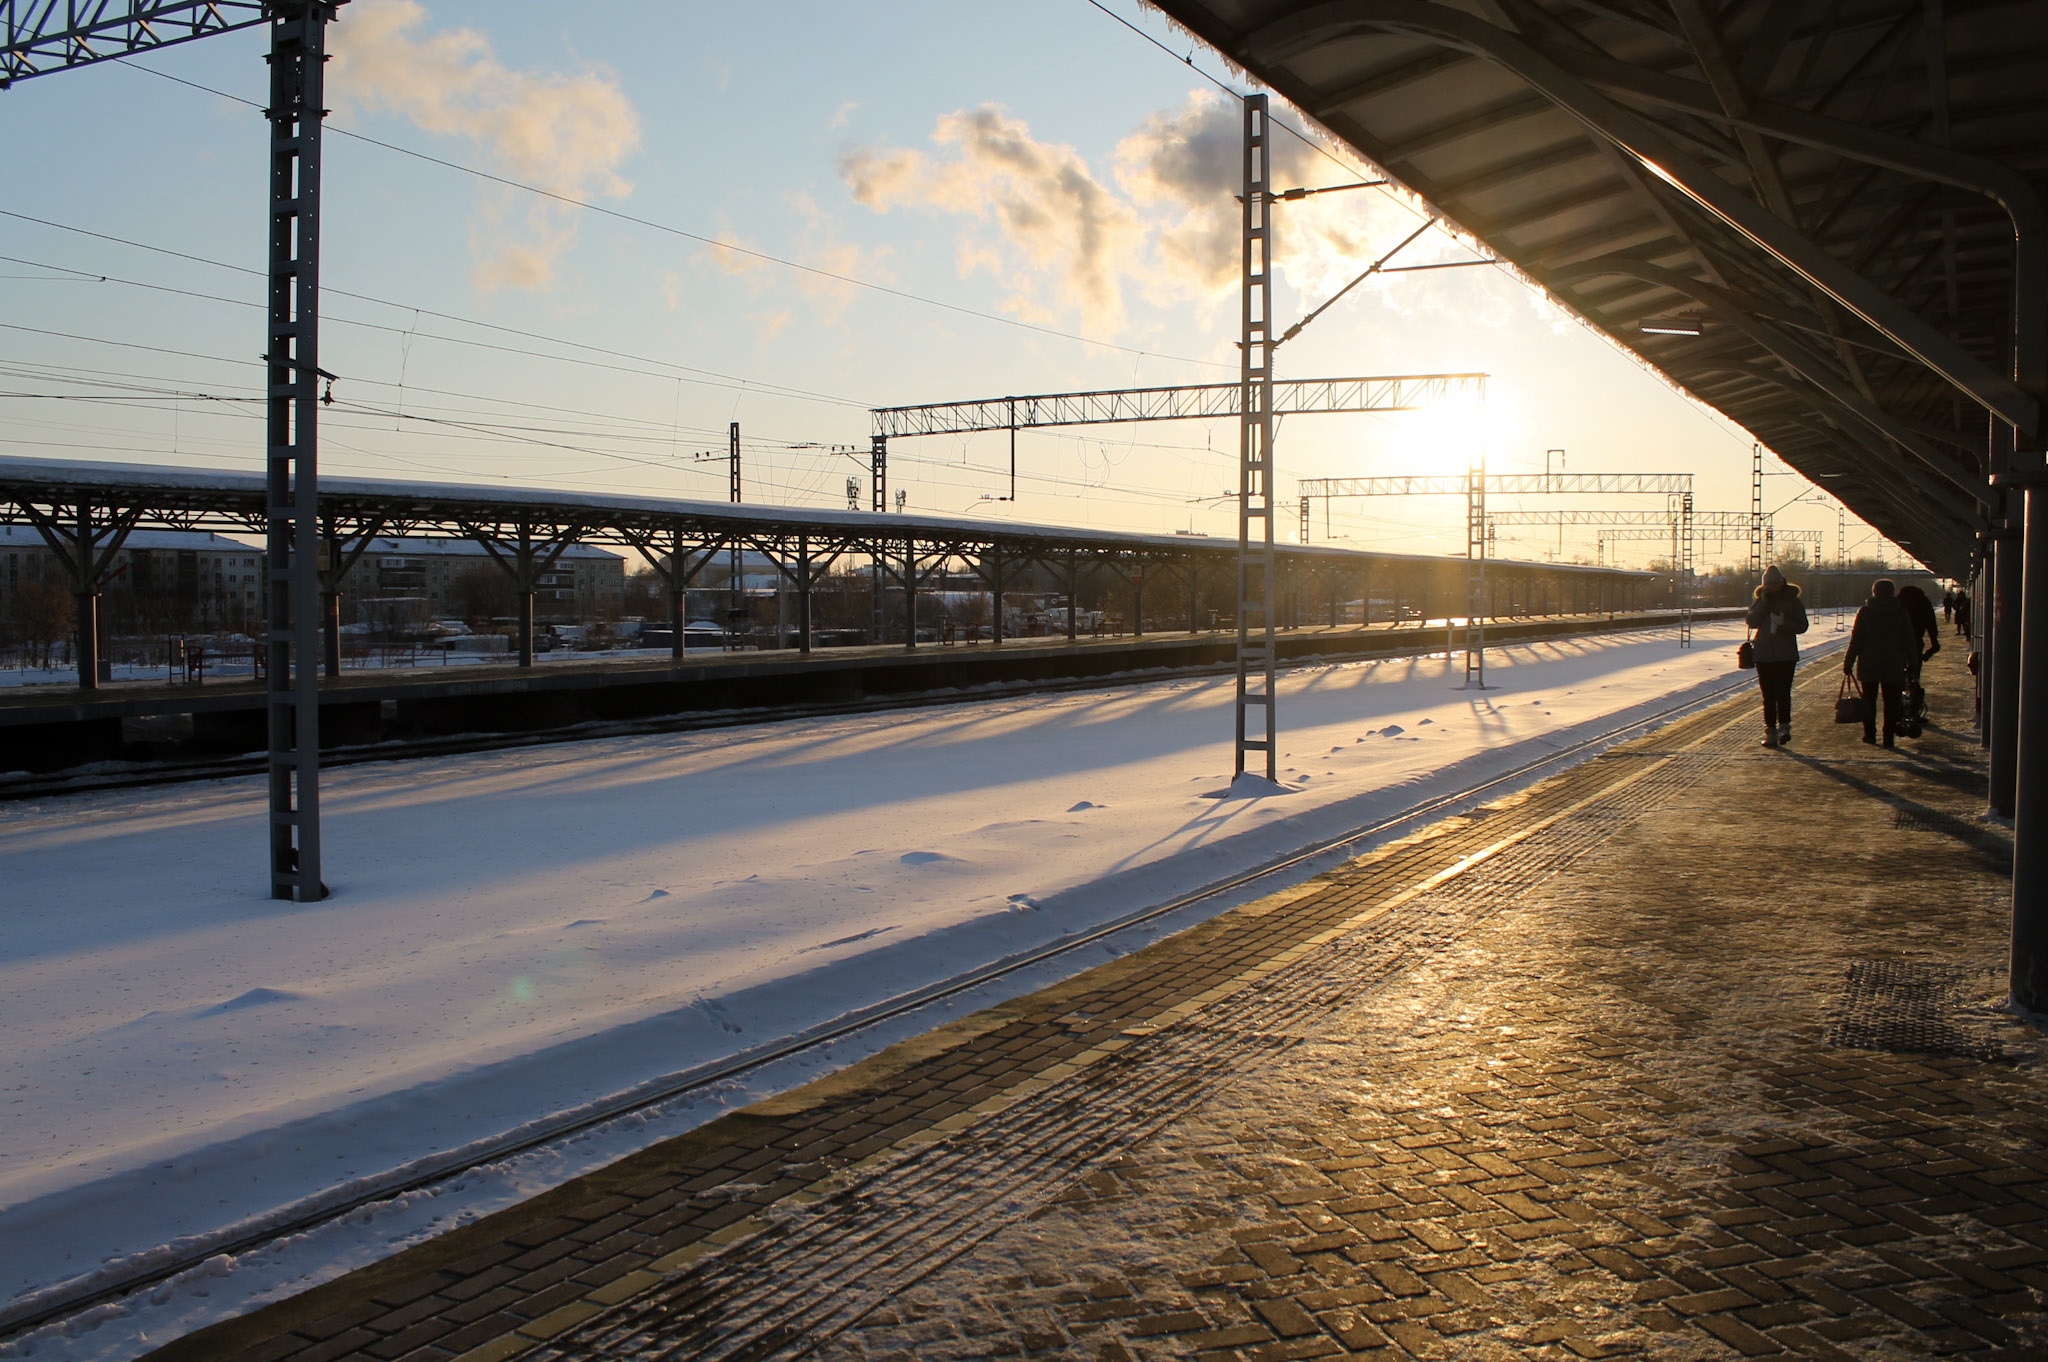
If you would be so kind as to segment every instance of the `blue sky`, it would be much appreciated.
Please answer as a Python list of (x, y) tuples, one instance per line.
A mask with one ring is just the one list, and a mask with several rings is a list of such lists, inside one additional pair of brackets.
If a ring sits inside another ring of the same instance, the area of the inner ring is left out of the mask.
[[(1082, 0), (998, 6), (929, 3), (716, 5), (504, 0), (353, 0), (335, 28), (329, 126), (593, 202), (658, 227), (579, 210), (344, 135), (327, 141), (324, 367), (342, 375), (322, 436), (331, 472), (722, 498), (724, 427), (742, 422), (750, 500), (834, 505), (865, 466), (831, 448), (865, 446), (870, 406), (1234, 377), (1229, 104), (1202, 72), (1229, 77), (1199, 52), (1192, 69)], [(261, 429), (256, 391), (264, 227), (264, 35), (252, 31), (22, 83), (0, 94), (4, 203), (0, 232), (0, 394), (4, 454), (258, 467)], [(1546, 448), (1565, 448), (1572, 471), (1695, 471), (1703, 509), (1747, 510), (1749, 441), (1495, 267), (1399, 277), (1359, 289), (1281, 352), (1285, 376), (1484, 370), (1492, 375), (1485, 444), (1494, 470), (1540, 469)], [(1004, 436), (898, 441), (891, 477), (917, 509), (1073, 524), (1233, 533), (1234, 427), (1223, 422), (1023, 434), (1019, 501), (1004, 504)], [(1298, 317), (1419, 223), (1414, 205), (1370, 189), (1281, 206), (1279, 316)], [(1455, 431), (1422, 415), (1289, 420), (1278, 442), (1283, 496), (1297, 477), (1454, 470), (1465, 459)], [(1462, 552), (1461, 505), (1392, 501), (1339, 508), (1331, 533), (1396, 550)], [(1301, 146), (1283, 168), (1313, 183), (1341, 183), (1353, 169)], [(717, 240), (914, 295), (854, 287), (706, 243)], [(1132, 0), (1104, 1), (1178, 52), (1190, 46)], [(1466, 258), (1471, 252), (1434, 230), (1411, 248), (1415, 260)], [(1834, 507), (1800, 504), (1780, 524), (1834, 532)], [(1790, 501), (1804, 482), (1770, 477), (1768, 505)], [(1535, 536), (1499, 552), (1541, 557), (1556, 540)]]

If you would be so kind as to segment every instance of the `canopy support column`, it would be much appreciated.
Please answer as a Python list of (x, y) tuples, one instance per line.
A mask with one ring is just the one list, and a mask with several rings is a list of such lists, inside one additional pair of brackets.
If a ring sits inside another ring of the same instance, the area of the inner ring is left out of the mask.
[[(2024, 490), (2023, 580), (2018, 618), (2008, 612), (2001, 630), (2011, 642), (2000, 645), (2018, 656), (2018, 691), (2036, 697), (2032, 705), (2014, 707), (2017, 719), (2014, 803), (2013, 917), (2010, 977), (2013, 1002), (2033, 1013), (2048, 1012), (2048, 483), (2037, 476)], [(2002, 545), (2000, 558), (2010, 557), (2014, 544)]]

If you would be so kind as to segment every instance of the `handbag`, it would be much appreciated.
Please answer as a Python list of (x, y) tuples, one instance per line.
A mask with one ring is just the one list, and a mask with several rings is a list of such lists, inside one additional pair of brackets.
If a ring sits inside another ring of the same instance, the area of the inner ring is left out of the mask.
[(1747, 638), (1739, 645), (1736, 656), (1738, 668), (1744, 670), (1753, 670), (1756, 665), (1753, 640)]
[(1844, 672), (1835, 707), (1835, 722), (1839, 724), (1862, 724), (1868, 721), (1871, 712), (1869, 699), (1858, 688), (1852, 691), (1853, 680), (1849, 673)]

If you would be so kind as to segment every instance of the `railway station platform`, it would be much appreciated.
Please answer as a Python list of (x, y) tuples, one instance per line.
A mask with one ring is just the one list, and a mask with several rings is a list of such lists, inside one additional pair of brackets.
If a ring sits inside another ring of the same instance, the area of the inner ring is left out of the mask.
[[(484, 733), (536, 733), (705, 713), (760, 715), (779, 709), (849, 706), (972, 688), (1040, 686), (1142, 673), (1226, 671), (1234, 667), (1235, 634), (1207, 629), (1199, 633), (1025, 638), (1005, 641), (877, 645), (822, 649), (694, 653), (683, 659), (574, 657), (530, 667), (470, 664), (351, 669), (321, 683), (322, 747), (331, 750)], [(268, 744), (264, 683), (242, 678), (202, 684), (126, 681), (85, 693), (68, 686), (0, 687), (0, 771), (54, 772), (89, 763), (162, 761), (257, 751)], [(1282, 661), (1359, 659), (1462, 646), (1463, 628), (1439, 620), (1362, 628), (1354, 624), (1287, 629), (1278, 636)], [(1537, 616), (1488, 622), (1490, 643), (1524, 642), (1584, 633), (1675, 626), (1674, 611)], [(1701, 609), (1695, 620), (1727, 619), (1739, 610)]]
[(1827, 659), (1802, 672), (1792, 746), (1764, 750), (1754, 698), (1727, 703), (1048, 989), (980, 1013), (299, 1296), (163, 1347), (156, 1362), (744, 1357), (903, 1358), (2040, 1358), (2048, 1348), (2048, 1036), (2004, 1007), (2010, 834), (1979, 819), (1985, 782), (1958, 648), (1928, 664), (1934, 725), (1888, 752), (1829, 722), (1838, 671)]

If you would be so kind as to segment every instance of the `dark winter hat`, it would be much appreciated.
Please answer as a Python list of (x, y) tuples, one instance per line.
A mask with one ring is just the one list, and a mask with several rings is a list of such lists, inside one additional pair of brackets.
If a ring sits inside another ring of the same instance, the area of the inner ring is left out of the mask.
[(1786, 584), (1786, 578), (1778, 565), (1772, 564), (1766, 568), (1763, 574), (1763, 582), (1766, 587), (1781, 588)]
[(1872, 585), (1872, 597), (1879, 599), (1893, 599), (1896, 591), (1896, 584), (1890, 579), (1877, 579)]

